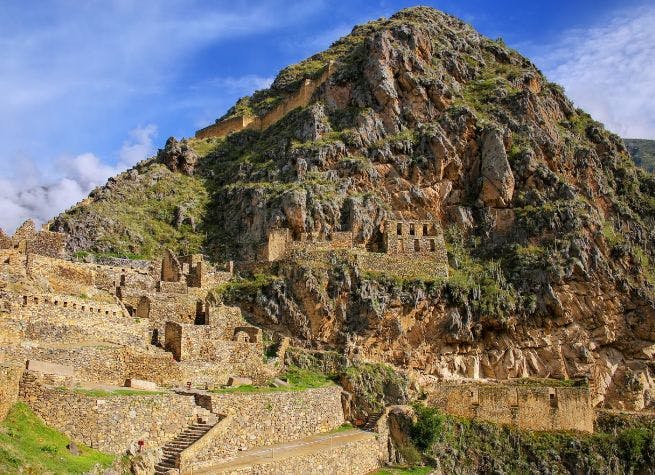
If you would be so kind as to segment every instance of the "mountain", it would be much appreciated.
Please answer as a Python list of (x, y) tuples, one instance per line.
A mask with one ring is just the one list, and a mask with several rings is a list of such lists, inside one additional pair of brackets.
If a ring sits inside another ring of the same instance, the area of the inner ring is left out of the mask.
[[(115, 178), (53, 221), (51, 229), (71, 234), (70, 252), (151, 257), (168, 248), (183, 252), (202, 251), (215, 261), (236, 260), (243, 279), (217, 289), (217, 296), (242, 308), (256, 324), (289, 335), (297, 345), (334, 350), (414, 370), (422, 377), (460, 378), (474, 376), (501, 379), (529, 376), (560, 379), (587, 378), (595, 404), (628, 409), (652, 408), (655, 395), (655, 266), (655, 176), (634, 166), (623, 140), (572, 104), (558, 85), (549, 82), (533, 64), (499, 40), (485, 38), (464, 22), (430, 8), (416, 7), (358, 27), (327, 50), (281, 71), (270, 88), (242, 99), (214, 125), (190, 139), (170, 139), (157, 155)], [(362, 264), (378, 257), (387, 237), (386, 223), (430, 223), (443, 229), (447, 274), (417, 271), (411, 259), (381, 266)], [(342, 251), (313, 249), (270, 263), (261, 259), (270, 231), (287, 230), (296, 248), (306, 239), (326, 240), (351, 231), (354, 247)], [(221, 137), (217, 131), (236, 131)]]
[(623, 139), (631, 156), (637, 165), (652, 173), (655, 172), (655, 140), (635, 139)]

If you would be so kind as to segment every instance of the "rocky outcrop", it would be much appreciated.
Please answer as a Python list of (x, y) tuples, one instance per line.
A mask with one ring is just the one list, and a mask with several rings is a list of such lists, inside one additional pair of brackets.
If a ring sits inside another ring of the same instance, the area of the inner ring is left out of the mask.
[(487, 206), (496, 207), (505, 207), (510, 204), (514, 193), (515, 182), (512, 171), (510, 167), (501, 134), (496, 130), (486, 130), (482, 133), (481, 160), (481, 166), (482, 188), (479, 195), (479, 199)]
[(196, 153), (188, 144), (187, 140), (177, 141), (173, 136), (166, 140), (165, 148), (158, 150), (157, 159), (166, 165), (172, 172), (179, 172), (188, 175), (192, 175), (194, 171), (198, 157)]

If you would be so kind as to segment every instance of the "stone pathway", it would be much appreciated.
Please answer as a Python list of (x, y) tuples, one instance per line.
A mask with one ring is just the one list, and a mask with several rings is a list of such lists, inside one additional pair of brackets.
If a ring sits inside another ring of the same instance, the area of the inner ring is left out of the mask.
[(294, 457), (298, 457), (320, 451), (326, 451), (332, 448), (354, 442), (375, 438), (375, 434), (357, 429), (351, 429), (346, 431), (330, 434), (318, 434), (302, 439), (266, 447), (262, 447), (242, 452), (238, 455), (202, 469), (193, 470), (193, 475), (204, 475), (224, 473), (255, 466), (264, 463), (268, 463)]

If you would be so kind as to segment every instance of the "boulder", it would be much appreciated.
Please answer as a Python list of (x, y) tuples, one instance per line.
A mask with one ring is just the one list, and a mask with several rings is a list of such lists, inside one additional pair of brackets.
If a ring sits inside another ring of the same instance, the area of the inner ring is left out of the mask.
[(126, 380), (125, 386), (135, 389), (153, 391), (158, 389), (157, 383), (149, 381), (131, 378)]
[(496, 207), (506, 207), (511, 202), (514, 192), (515, 182), (513, 174), (509, 164), (501, 132), (496, 129), (492, 128), (484, 131), (482, 136), (481, 159), (481, 166), (482, 188), (479, 195), (479, 199), (487, 206)]
[(252, 379), (245, 377), (235, 377), (233, 376), (228, 379), (227, 385), (232, 387), (236, 387), (246, 385), (252, 385), (253, 383)]
[(272, 380), (271, 384), (275, 387), (288, 387), (291, 385), (286, 381), (282, 380), (278, 378), (276, 378)]

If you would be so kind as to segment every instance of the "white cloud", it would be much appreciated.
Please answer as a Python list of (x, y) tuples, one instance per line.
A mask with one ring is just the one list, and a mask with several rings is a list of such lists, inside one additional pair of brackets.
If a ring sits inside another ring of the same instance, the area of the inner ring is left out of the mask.
[(105, 183), (108, 178), (117, 174), (134, 165), (145, 158), (154, 151), (153, 139), (157, 130), (154, 125), (150, 124), (144, 127), (138, 127), (130, 132), (130, 139), (124, 142), (118, 153), (118, 160), (114, 166), (105, 164), (94, 154), (86, 153), (71, 157), (62, 157), (57, 160), (59, 175), (54, 178), (39, 167), (30, 159), (23, 158), (18, 162), (22, 165), (17, 177), (10, 179), (0, 179), (0, 225), (6, 232), (11, 233), (28, 218), (32, 218), (39, 223), (45, 222), (84, 198), (92, 189)]
[(274, 80), (274, 77), (264, 77), (256, 75), (246, 75), (238, 77), (217, 77), (209, 81), (209, 85), (218, 88), (225, 90), (226, 93), (233, 94), (238, 94), (249, 95), (258, 90), (268, 88)]
[(574, 30), (564, 33), (558, 43), (526, 49), (534, 51), (535, 62), (542, 68), (549, 79), (564, 86), (568, 96), (580, 107), (586, 110), (596, 119), (602, 122), (611, 130), (624, 137), (649, 138), (655, 139), (655, 35), (652, 30), (655, 23), (655, 6), (645, 6), (628, 11), (619, 10), (607, 24), (584, 30)]

